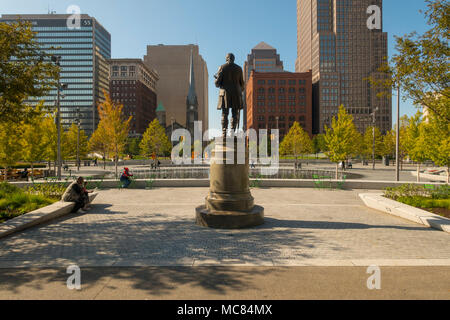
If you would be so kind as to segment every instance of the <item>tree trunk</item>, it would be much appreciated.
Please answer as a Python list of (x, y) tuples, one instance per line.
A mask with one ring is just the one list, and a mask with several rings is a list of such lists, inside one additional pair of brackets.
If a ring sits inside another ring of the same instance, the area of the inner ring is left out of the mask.
[(339, 177), (338, 175), (339, 163), (336, 163), (336, 180), (339, 180), (338, 176)]
[(117, 179), (118, 177), (118, 159), (116, 155), (115, 157), (115, 173)]
[(34, 180), (34, 164), (35, 163), (31, 162), (31, 178), (33, 182)]
[(420, 163), (418, 163), (417, 166), (417, 182), (420, 183)]

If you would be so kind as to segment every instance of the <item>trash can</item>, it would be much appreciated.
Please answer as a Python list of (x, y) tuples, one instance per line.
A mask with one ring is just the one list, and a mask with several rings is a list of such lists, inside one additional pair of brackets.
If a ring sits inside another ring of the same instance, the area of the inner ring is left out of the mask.
[(386, 166), (390, 166), (390, 160), (388, 156), (387, 156), (383, 158), (384, 165)]

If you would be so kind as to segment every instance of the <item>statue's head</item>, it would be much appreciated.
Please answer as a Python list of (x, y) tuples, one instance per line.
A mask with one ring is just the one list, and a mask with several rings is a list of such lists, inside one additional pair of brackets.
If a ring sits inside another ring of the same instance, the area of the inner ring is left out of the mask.
[(229, 53), (228, 55), (227, 53), (226, 59), (227, 63), (234, 63), (235, 59), (235, 57), (233, 53)]

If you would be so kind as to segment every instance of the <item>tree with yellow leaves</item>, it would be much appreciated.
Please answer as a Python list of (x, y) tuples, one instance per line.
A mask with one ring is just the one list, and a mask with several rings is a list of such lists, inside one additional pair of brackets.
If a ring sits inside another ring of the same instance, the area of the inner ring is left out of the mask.
[[(69, 129), (69, 130), (64, 133), (64, 144), (65, 150), (64, 155), (65, 153), (65, 159), (72, 159), (72, 160), (77, 158), (77, 149), (78, 131), (78, 127), (74, 122)], [(79, 141), (78, 145), (79, 155), (80, 159), (87, 156), (89, 150), (88, 145), (88, 139), (86, 134), (84, 130), (80, 130), (79, 135)]]
[(336, 179), (338, 179), (338, 174), (339, 162), (345, 161), (352, 155), (358, 152), (359, 146), (357, 142), (360, 141), (361, 137), (354, 124), (352, 115), (349, 115), (342, 104), (339, 108), (338, 117), (334, 117), (332, 121), (332, 127), (330, 128), (326, 127), (325, 141), (327, 145), (328, 151), (326, 153), (330, 160), (336, 163)]
[(104, 90), (105, 102), (98, 105), (101, 126), (103, 127), (104, 133), (103, 139), (105, 139), (108, 144), (108, 148), (114, 158), (116, 176), (118, 177), (118, 162), (120, 154), (122, 153), (126, 145), (132, 118), (131, 116), (126, 120), (123, 113), (123, 105), (113, 102), (108, 94)]
[(23, 148), (22, 157), (23, 160), (30, 163), (31, 167), (32, 176), (33, 178), (34, 164), (35, 163), (43, 160), (47, 160), (47, 157), (51, 140), (43, 138), (45, 135), (46, 128), (43, 124), (45, 121), (48, 115), (42, 112), (31, 118), (29, 122), (24, 124), (22, 127), (22, 144)]
[(4, 122), (0, 122), (0, 165), (6, 169), (6, 180), (8, 176), (8, 171), (20, 160), (22, 153), (22, 132), (19, 124), (13, 123)]
[(89, 141), (89, 150), (100, 153), (103, 157), (104, 161), (104, 169), (106, 169), (106, 159), (109, 155), (110, 151), (110, 145), (106, 139), (105, 140), (106, 132), (105, 125), (104, 121), (100, 121), (100, 122), (96, 130), (91, 137)]
[(297, 165), (298, 157), (301, 155), (309, 154), (313, 152), (313, 144), (311, 139), (309, 135), (303, 129), (298, 122), (294, 122), (294, 123), (290, 130), (283, 140), (280, 146), (280, 153), (283, 155), (287, 155), (291, 154), (294, 155)]
[(140, 143), (141, 154), (144, 156), (149, 157), (154, 154), (157, 156), (165, 156), (170, 154), (171, 150), (171, 143), (169, 139), (166, 134), (164, 127), (162, 127), (156, 118), (149, 126), (144, 134), (141, 142)]

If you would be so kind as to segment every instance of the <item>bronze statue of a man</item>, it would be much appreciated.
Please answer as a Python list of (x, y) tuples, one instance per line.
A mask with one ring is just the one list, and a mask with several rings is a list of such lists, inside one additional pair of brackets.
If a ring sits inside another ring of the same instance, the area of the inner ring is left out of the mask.
[(238, 129), (240, 118), (240, 111), (244, 108), (243, 97), (243, 93), (245, 86), (242, 68), (234, 63), (236, 57), (231, 53), (229, 53), (226, 58), (227, 63), (221, 66), (216, 76), (215, 75), (216, 81), (215, 80), (216, 87), (220, 88), (220, 93), (219, 97), (218, 110), (222, 110), (222, 125), (223, 135), (226, 136), (228, 128), (228, 119), (230, 108), (232, 111), (232, 122), (231, 126), (233, 133)]

